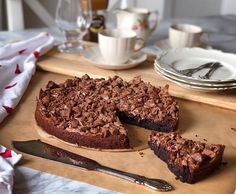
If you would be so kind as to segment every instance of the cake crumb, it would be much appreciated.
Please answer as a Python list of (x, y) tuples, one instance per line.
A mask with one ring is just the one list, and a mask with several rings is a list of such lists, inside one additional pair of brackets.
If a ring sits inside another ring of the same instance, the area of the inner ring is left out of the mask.
[(195, 133), (195, 137), (198, 137), (197, 133), (196, 135)]
[(207, 142), (208, 141), (204, 138), (203, 140)]
[(138, 140), (138, 143), (142, 143), (142, 140)]
[(175, 177), (175, 180), (179, 180), (179, 177)]
[(144, 155), (144, 153), (143, 152), (139, 152), (139, 154), (142, 158)]
[(236, 128), (232, 128), (230, 129), (236, 132)]
[(227, 162), (222, 162), (222, 165), (225, 166), (229, 163)]

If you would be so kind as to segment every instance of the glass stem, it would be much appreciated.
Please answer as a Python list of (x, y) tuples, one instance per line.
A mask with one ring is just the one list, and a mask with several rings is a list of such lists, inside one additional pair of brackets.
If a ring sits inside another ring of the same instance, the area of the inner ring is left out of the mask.
[(77, 35), (79, 34), (75, 31), (65, 31), (66, 40), (65, 44), (69, 47), (77, 47), (82, 44), (82, 42), (80, 38), (81, 37)]

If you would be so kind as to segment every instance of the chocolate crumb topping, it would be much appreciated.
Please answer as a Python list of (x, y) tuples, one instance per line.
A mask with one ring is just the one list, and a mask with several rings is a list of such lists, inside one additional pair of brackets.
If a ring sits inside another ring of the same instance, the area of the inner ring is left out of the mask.
[(117, 110), (119, 111), (126, 112), (140, 120), (147, 119), (157, 122), (161, 121), (166, 118), (178, 121), (178, 106), (176, 102), (168, 93), (168, 85), (163, 88), (159, 87), (155, 87), (148, 83), (143, 82), (140, 76), (133, 79), (128, 82), (117, 76), (108, 79), (98, 78), (94, 79), (89, 77), (88, 75), (85, 75), (80, 78), (68, 79), (64, 83), (58, 84), (52, 81), (49, 81), (45, 90), (40, 90), (38, 102), (40, 105), (40, 111), (42, 115), (52, 121), (54, 126), (70, 132), (76, 132), (80, 134), (99, 135), (106, 137), (115, 134), (127, 135), (127, 130), (124, 128), (116, 114)]
[(214, 160), (221, 150), (222, 145), (217, 145), (213, 144), (209, 145), (208, 144), (183, 138), (178, 134), (174, 132), (167, 134), (159, 132), (155, 132), (150, 135), (149, 140), (149, 141), (154, 143), (157, 147), (165, 146), (165, 150), (169, 153), (169, 162), (172, 164), (178, 164), (182, 166), (188, 166), (193, 171), (198, 168), (204, 163), (208, 161)]

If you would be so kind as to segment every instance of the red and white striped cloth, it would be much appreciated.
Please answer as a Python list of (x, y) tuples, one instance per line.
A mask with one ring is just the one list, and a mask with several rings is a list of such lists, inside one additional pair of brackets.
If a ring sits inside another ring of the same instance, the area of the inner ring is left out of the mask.
[(17, 154), (13, 151), (8, 149), (3, 146), (0, 145), (0, 193), (3, 194), (10, 194), (12, 193), (13, 183), (14, 169), (14, 165), (20, 160), (22, 156), (21, 154)]
[(11, 44), (6, 45), (0, 48), (0, 122), (9, 114), (10, 114), (20, 100), (29, 83), (30, 80), (35, 71), (36, 67), (35, 63), (39, 57), (44, 54), (53, 47), (54, 43), (54, 38), (48, 33), (44, 32), (30, 39), (23, 41)]
[[(22, 96), (28, 85), (31, 78), (35, 71), (36, 67), (35, 63), (40, 56), (44, 54), (53, 47), (54, 43), (54, 38), (49, 34), (44, 32), (30, 39), (23, 41), (11, 44), (6, 45), (0, 48), (0, 122), (8, 115), (9, 115), (19, 102)], [(14, 166), (20, 159), (21, 155), (14, 152), (0, 145), (0, 194), (8, 194), (12, 193)]]

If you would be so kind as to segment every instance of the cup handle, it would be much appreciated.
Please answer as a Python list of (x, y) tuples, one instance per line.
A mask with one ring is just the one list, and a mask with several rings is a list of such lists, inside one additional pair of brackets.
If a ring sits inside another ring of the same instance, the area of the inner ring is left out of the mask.
[[(203, 31), (201, 35), (201, 37), (205, 35), (206, 35), (206, 41), (207, 45), (210, 45), (210, 36), (209, 32), (207, 32)], [(200, 40), (199, 41), (200, 44), (204, 43), (204, 41)]]
[[(140, 38), (136, 38), (136, 44), (135, 42), (134, 52), (136, 52), (142, 49), (143, 47), (144, 49), (144, 41), (145, 43), (144, 39)], [(138, 43), (139, 42), (141, 43)]]
[(159, 13), (156, 9), (155, 11), (150, 12), (150, 15), (154, 15), (155, 16), (154, 25), (150, 30), (151, 34), (154, 30), (155, 32), (155, 29), (158, 27), (159, 23)]

